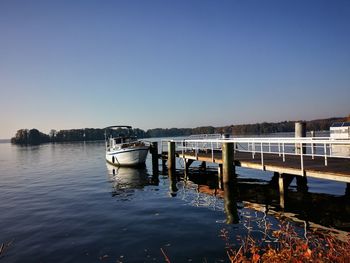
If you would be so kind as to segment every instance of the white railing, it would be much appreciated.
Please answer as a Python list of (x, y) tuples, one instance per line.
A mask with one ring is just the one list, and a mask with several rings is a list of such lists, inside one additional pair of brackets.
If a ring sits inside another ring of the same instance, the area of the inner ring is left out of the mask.
[[(197, 159), (199, 153), (203, 152), (210, 153), (213, 161), (217, 152), (221, 152), (222, 143), (232, 143), (235, 152), (250, 152), (254, 160), (258, 153), (260, 156), (262, 167), (264, 167), (264, 154), (274, 154), (277, 158), (281, 158), (285, 163), (287, 155), (300, 156), (300, 161), (301, 173), (304, 174), (304, 159), (307, 155), (312, 158), (319, 157), (324, 159), (324, 165), (328, 166), (328, 158), (343, 158), (350, 159), (350, 140), (337, 140), (326, 137), (313, 137), (293, 138), (289, 137), (279, 138), (268, 138), (264, 137), (256, 138), (233, 138), (199, 139), (170, 140), (175, 142), (176, 151), (185, 154), (186, 152), (190, 152), (194, 153)], [(161, 142), (162, 152), (166, 146), (169, 140), (165, 140)]]

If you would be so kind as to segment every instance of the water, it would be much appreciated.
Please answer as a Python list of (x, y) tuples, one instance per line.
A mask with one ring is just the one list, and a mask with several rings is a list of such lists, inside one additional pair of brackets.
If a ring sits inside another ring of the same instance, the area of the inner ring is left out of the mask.
[[(222, 229), (228, 229), (232, 236), (247, 233), (247, 218), (257, 232), (261, 227), (261, 222), (268, 220), (274, 224), (279, 223), (274, 217), (250, 208), (252, 203), (266, 205), (266, 198), (259, 199), (260, 187), (266, 187), (272, 174), (239, 168), (239, 195), (235, 196), (228, 211), (221, 194), (214, 195), (215, 181), (212, 176), (191, 176), (190, 181), (185, 182), (180, 180), (172, 184), (166, 175), (159, 175), (159, 182), (153, 177), (150, 156), (145, 169), (115, 168), (106, 165), (104, 158), (104, 142), (84, 142), (79, 143), (52, 144), (23, 147), (4, 143), (0, 144), (0, 244), (12, 242), (0, 258), (1, 262), (97, 262), (101, 260), (105, 262), (164, 262), (163, 250), (172, 262), (228, 262), (225, 247), (225, 241), (219, 236)], [(344, 201), (345, 184), (314, 180), (309, 184), (310, 194), (310, 206), (319, 204), (317, 200), (321, 198), (322, 204), (349, 204)], [(324, 225), (335, 226), (347, 230), (347, 215), (344, 211), (336, 219), (328, 220)], [(297, 212), (298, 197), (294, 198), (295, 190), (292, 185), (290, 191), (290, 211)], [(231, 213), (239, 221), (231, 225), (226, 225), (227, 216)], [(304, 220), (305, 214), (312, 214), (314, 210), (303, 207), (300, 217)], [(273, 194), (269, 204), (271, 209), (277, 205)], [(328, 213), (336, 208), (329, 205), (328, 210), (320, 213)]]

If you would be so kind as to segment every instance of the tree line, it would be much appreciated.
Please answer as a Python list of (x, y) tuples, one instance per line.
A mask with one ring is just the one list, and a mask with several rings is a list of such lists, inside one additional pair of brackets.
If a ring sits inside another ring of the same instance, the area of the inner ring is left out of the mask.
[[(294, 132), (295, 122), (293, 121), (284, 121), (275, 123), (267, 122), (252, 124), (232, 125), (219, 127), (207, 126), (192, 128), (172, 128), (168, 129), (160, 128), (150, 129), (146, 131), (139, 129), (131, 129), (130, 134), (128, 130), (119, 128), (120, 129), (101, 129), (91, 128), (62, 130), (51, 130), (49, 134), (45, 134), (36, 129), (21, 129), (17, 131), (15, 136), (11, 140), (12, 143), (17, 144), (29, 144), (33, 145), (42, 143), (53, 142), (91, 141), (100, 140), (104, 140), (106, 131), (108, 135), (116, 136), (121, 134), (135, 136), (139, 138), (166, 137), (187, 136), (199, 134), (213, 134), (215, 133), (236, 135), (257, 135), (284, 132)], [(330, 127), (334, 122), (350, 120), (350, 115), (346, 118), (342, 117), (314, 120), (306, 122), (306, 127), (308, 131), (314, 131), (329, 130)]]

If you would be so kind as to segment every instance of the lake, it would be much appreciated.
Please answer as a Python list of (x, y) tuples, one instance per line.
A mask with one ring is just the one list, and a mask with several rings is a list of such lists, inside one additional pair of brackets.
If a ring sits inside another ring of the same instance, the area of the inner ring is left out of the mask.
[[(225, 248), (226, 242), (220, 235), (222, 229), (226, 229), (232, 237), (245, 234), (250, 228), (258, 234), (263, 228), (263, 222), (278, 225), (282, 212), (278, 207), (278, 193), (269, 186), (272, 174), (266, 172), (237, 168), (238, 178), (238, 189), (228, 197), (217, 187), (217, 179), (209, 174), (194, 173), (186, 182), (182, 179), (180, 171), (175, 180), (169, 180), (168, 174), (160, 174), (158, 178), (152, 175), (151, 159), (149, 155), (144, 169), (116, 168), (107, 165), (104, 158), (104, 142), (77, 142), (23, 147), (0, 142), (0, 244), (12, 243), (0, 257), (0, 262), (165, 262), (163, 251), (172, 262), (229, 262)], [(348, 192), (346, 195), (346, 184), (322, 180), (308, 179), (308, 194), (299, 195), (294, 182), (290, 187), (285, 212), (294, 220), (297, 227), (325, 227), (346, 231), (350, 230), (350, 213)]]

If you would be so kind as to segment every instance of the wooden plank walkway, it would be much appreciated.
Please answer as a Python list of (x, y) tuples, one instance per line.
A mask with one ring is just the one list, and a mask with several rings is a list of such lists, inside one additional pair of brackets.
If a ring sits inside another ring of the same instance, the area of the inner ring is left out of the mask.
[[(297, 175), (301, 176), (303, 173), (301, 169), (300, 155), (286, 155), (284, 163), (282, 157), (275, 154), (263, 153), (263, 163), (262, 165), (260, 153), (255, 153), (255, 159), (252, 158), (252, 153), (242, 152), (236, 152), (234, 156), (234, 162), (235, 166), (255, 169), (288, 174)], [(304, 166), (304, 175), (308, 177), (331, 180), (342, 182), (350, 183), (350, 159), (342, 158), (327, 158), (327, 166), (325, 166), (325, 159), (322, 157), (316, 157), (313, 159), (309, 156), (303, 156)], [(222, 164), (222, 156), (221, 152), (215, 152), (212, 156), (212, 153), (201, 151), (197, 155), (193, 152), (177, 152), (176, 156), (180, 158), (201, 161), (212, 163)]]

